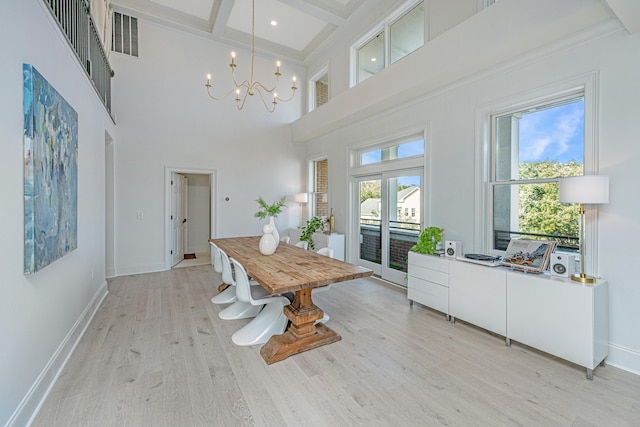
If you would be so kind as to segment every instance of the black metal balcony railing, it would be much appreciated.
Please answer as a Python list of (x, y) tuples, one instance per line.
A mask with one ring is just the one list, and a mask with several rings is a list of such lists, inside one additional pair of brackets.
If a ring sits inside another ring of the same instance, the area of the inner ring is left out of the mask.
[(115, 75), (109, 63), (95, 25), (91, 17), (89, 5), (86, 0), (43, 0), (48, 7), (51, 13), (56, 19), (62, 31), (76, 54), (79, 61), (89, 77), (106, 108), (111, 114), (111, 78)]
[(506, 250), (511, 239), (514, 238), (531, 238), (541, 240), (556, 241), (556, 248), (566, 252), (579, 252), (579, 236), (567, 236), (551, 234), (521, 232), (517, 231), (501, 230), (494, 230), (494, 248), (500, 250)]
[[(400, 221), (389, 221), (389, 252), (388, 267), (402, 271), (407, 271), (407, 260), (409, 249), (417, 242), (420, 232), (420, 224), (416, 223)], [(381, 264), (382, 258), (381, 219), (360, 218), (360, 232), (361, 236), (360, 251), (360, 258), (374, 263)]]

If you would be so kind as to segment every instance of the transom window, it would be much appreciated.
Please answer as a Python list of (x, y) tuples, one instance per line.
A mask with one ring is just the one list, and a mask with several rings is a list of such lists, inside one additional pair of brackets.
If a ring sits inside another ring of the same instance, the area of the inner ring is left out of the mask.
[(491, 154), (492, 168), (490, 182), (492, 240), (491, 247), (495, 250), (505, 250), (511, 238), (517, 237), (556, 241), (560, 250), (575, 252), (578, 248), (579, 225), (577, 211), (574, 205), (561, 204), (558, 200), (558, 178), (584, 175), (585, 153), (585, 110), (584, 91), (511, 111), (491, 116), (491, 131), (492, 141)]
[(409, 142), (400, 143), (382, 148), (360, 150), (359, 154), (359, 165), (362, 166), (402, 159), (424, 155), (424, 139), (420, 138)]
[(355, 83), (360, 83), (383, 69), (424, 45), (424, 2), (414, 0), (409, 2), (383, 22), (355, 45)]

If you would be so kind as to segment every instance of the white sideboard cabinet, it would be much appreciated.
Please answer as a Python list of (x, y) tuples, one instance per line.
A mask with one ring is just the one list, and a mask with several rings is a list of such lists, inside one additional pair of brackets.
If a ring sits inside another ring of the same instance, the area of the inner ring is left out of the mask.
[(408, 274), (407, 295), (412, 305), (414, 301), (444, 313), (448, 318), (449, 312), (449, 268), (450, 260), (446, 258), (436, 256), (419, 254), (414, 252), (409, 252), (408, 257)]
[(599, 279), (594, 285), (586, 285), (564, 278), (551, 277), (547, 275), (526, 275), (519, 272), (507, 272), (507, 339), (517, 341), (587, 368), (587, 378), (592, 379), (593, 371), (599, 364), (603, 363), (608, 354), (608, 282)]
[[(325, 247), (333, 248), (333, 258), (343, 261), (345, 260), (345, 244), (344, 235), (336, 233), (331, 234), (319, 233), (314, 233), (312, 239), (313, 239), (316, 250)], [(293, 228), (289, 230), (290, 243), (294, 244), (300, 241), (300, 237), (302, 233), (302, 229)]]
[(508, 346), (513, 340), (566, 360), (586, 368), (587, 378), (592, 379), (594, 368), (603, 363), (608, 355), (609, 328), (608, 313), (608, 282), (599, 279), (594, 285), (585, 285), (567, 278), (552, 277), (548, 274), (529, 274), (504, 267), (490, 267), (448, 258), (417, 254), (410, 252), (408, 262), (408, 283), (407, 296), (411, 303), (415, 301), (444, 313), (452, 321), (460, 319), (505, 337)]
[(453, 321), (457, 318), (465, 321), (503, 336), (506, 336), (506, 312), (507, 308), (506, 287), (506, 271), (498, 267), (487, 267), (461, 261), (451, 262), (449, 293), (450, 305), (450, 315)]

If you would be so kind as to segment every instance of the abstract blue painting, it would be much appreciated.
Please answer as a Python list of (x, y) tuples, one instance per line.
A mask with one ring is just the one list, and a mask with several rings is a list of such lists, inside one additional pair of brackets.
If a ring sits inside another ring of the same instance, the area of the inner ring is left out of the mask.
[(60, 258), (77, 248), (77, 190), (78, 118), (77, 113), (32, 65), (23, 64), (24, 86), (24, 274), (35, 273)]

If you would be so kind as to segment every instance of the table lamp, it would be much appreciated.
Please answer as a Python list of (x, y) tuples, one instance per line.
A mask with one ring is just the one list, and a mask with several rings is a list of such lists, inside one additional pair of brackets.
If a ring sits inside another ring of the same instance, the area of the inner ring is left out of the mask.
[(595, 278), (585, 274), (585, 253), (584, 249), (585, 231), (585, 204), (605, 204), (609, 203), (609, 176), (584, 175), (575, 177), (561, 178), (559, 181), (559, 202), (564, 203), (579, 203), (579, 218), (580, 234), (579, 238), (580, 260), (581, 267), (580, 272), (572, 275), (571, 279), (582, 283), (595, 283)]
[(308, 193), (298, 193), (294, 195), (294, 198), (295, 202), (299, 203), (300, 207), (300, 224), (302, 225), (303, 221), (303, 217), (302, 204), (304, 204), (308, 203)]

